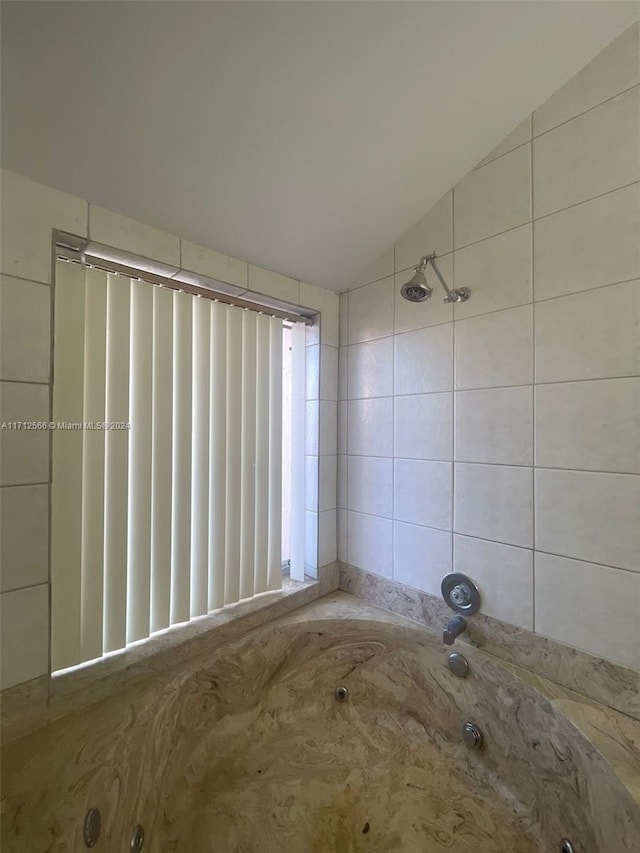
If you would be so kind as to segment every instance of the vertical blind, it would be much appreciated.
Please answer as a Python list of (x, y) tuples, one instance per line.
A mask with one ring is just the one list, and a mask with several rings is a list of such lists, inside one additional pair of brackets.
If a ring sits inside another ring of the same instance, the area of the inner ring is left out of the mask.
[(58, 262), (55, 290), (52, 503), (52, 669), (58, 670), (122, 648), (157, 631), (281, 585), (282, 355), (282, 319), (74, 264)]

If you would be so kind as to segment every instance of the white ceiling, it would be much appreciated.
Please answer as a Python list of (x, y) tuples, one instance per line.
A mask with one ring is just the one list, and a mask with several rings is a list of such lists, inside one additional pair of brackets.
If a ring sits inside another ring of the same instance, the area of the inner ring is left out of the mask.
[(639, 3), (619, 2), (3, 2), (2, 7), (2, 166), (200, 243), (315, 284), (341, 291), (519, 122), (638, 16)]

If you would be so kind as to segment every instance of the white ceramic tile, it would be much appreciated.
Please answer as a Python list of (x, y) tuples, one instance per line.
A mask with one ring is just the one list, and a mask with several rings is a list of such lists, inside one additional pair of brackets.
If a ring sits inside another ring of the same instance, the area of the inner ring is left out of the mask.
[(348, 402), (347, 416), (348, 454), (391, 457), (393, 453), (393, 398), (376, 398), (353, 401)]
[(441, 583), (444, 576), (451, 572), (452, 560), (452, 533), (397, 521), (394, 524), (394, 567), (393, 576), (394, 580), (437, 597), (441, 597)]
[(338, 349), (331, 346), (320, 345), (320, 399), (327, 400), (336, 401), (338, 397)]
[(318, 488), (319, 478), (318, 465), (320, 457), (307, 455), (305, 458), (305, 478), (304, 482), (305, 488), (305, 509), (314, 512), (318, 512)]
[(30, 680), (47, 673), (49, 653), (49, 588), (47, 583), (36, 586), (4, 593), (0, 596), (1, 676), (0, 688), (4, 689)]
[(368, 284), (389, 276), (393, 274), (394, 270), (394, 250), (393, 247), (386, 251), (381, 255), (361, 273), (350, 287), (358, 287), (362, 285)]
[[(49, 482), (49, 431), (45, 429), (12, 429), (0, 431), (0, 453), (1, 485), (40, 483)], [(49, 389), (47, 385), (28, 384), (12, 382), (1, 382), (0, 387), (0, 407), (2, 411), (2, 422), (49, 422)]]
[(394, 471), (394, 519), (446, 530), (452, 530), (452, 464), (448, 462), (434, 462), (418, 460), (408, 460), (396, 459)]
[(637, 475), (611, 474), (544, 469), (536, 469), (536, 548), (542, 551), (640, 572), (640, 525), (638, 521), (638, 510), (640, 506), (640, 479)]
[(320, 345), (316, 344), (305, 347), (305, 382), (306, 388), (305, 392), (306, 400), (318, 400), (320, 397)]
[(339, 297), (339, 346), (343, 347), (348, 345), (348, 315), (349, 291), (341, 293)]
[(534, 260), (535, 278), (535, 299), (539, 300), (563, 295), (640, 277), (640, 184), (635, 184), (556, 213), (535, 222)]
[(300, 298), (300, 289), (299, 282), (293, 279), (275, 272), (267, 270), (257, 266), (249, 265), (248, 270), (248, 286), (250, 290), (290, 303), (299, 304)]
[[(394, 326), (396, 333), (417, 329), (449, 322), (453, 320), (453, 305), (444, 302), (444, 291), (431, 266), (424, 272), (428, 283), (434, 290), (431, 298), (420, 303), (410, 302), (402, 297), (401, 288), (413, 275), (412, 270), (397, 273), (395, 277), (394, 299), (395, 305)], [(439, 269), (449, 288), (453, 288), (453, 253), (435, 259)]]
[(640, 318), (640, 282), (636, 281), (571, 295), (539, 303), (535, 307), (536, 383), (617, 377), (638, 374), (640, 366), (640, 351), (638, 347), (638, 325)]
[(319, 455), (335, 455), (337, 452), (337, 403), (334, 401), (321, 400), (319, 404)]
[(337, 452), (340, 454), (347, 454), (347, 401), (339, 401), (337, 407), (338, 426), (337, 435)]
[(481, 612), (487, 615), (528, 630), (533, 630), (533, 552), (530, 550), (460, 535), (454, 535), (454, 571), (466, 574), (474, 580), (480, 589), (482, 601)]
[(337, 558), (337, 518), (335, 509), (319, 512), (318, 529), (318, 562), (320, 567), (333, 563)]
[(338, 400), (346, 400), (348, 395), (348, 354), (349, 348), (345, 346), (339, 349), (338, 360)]
[(129, 252), (180, 268), (180, 241), (178, 237), (104, 208), (91, 204), (89, 208), (89, 234), (92, 241)]
[(305, 415), (305, 453), (308, 455), (319, 455), (319, 450), (320, 404), (318, 400), (306, 402)]
[(14, 173), (1, 170), (1, 271), (6, 274), (50, 284), (52, 271), (52, 229), (59, 229), (83, 237), (87, 236), (88, 206), (85, 201), (49, 188)]
[(347, 484), (348, 466), (348, 459), (354, 457), (348, 457), (345, 455), (337, 455), (337, 506), (342, 509), (346, 509), (348, 501), (348, 488)]
[(534, 214), (537, 218), (633, 182), (640, 179), (640, 91), (636, 88), (605, 103), (534, 140), (533, 151)]
[(374, 283), (351, 291), (349, 295), (348, 334), (350, 344), (387, 336), (393, 334), (394, 277), (393, 276)]
[(347, 513), (345, 509), (338, 509), (336, 513), (337, 517), (337, 559), (342, 562), (347, 562)]
[(0, 543), (0, 555), (1, 573), (0, 584), (2, 592), (47, 582), (48, 576), (49, 498), (47, 485), (19, 486), (3, 488), (0, 493), (0, 509), (2, 537)]
[(454, 532), (485, 539), (530, 548), (533, 541), (533, 480), (531, 468), (461, 463), (455, 463), (455, 503)]
[(348, 395), (349, 399), (392, 396), (393, 392), (393, 337), (387, 337), (354, 345), (349, 348), (348, 363)]
[(525, 145), (470, 173), (459, 182), (454, 189), (455, 248), (458, 248), (528, 222), (531, 217), (530, 184), (530, 145)]
[(213, 279), (245, 289), (247, 285), (247, 263), (216, 251), (187, 241), (181, 240), (181, 263), (182, 269), (203, 275)]
[(304, 553), (305, 573), (313, 577), (317, 577), (318, 557), (318, 513), (305, 510), (304, 518), (305, 522)]
[(389, 458), (350, 456), (348, 460), (348, 495), (347, 506), (349, 510), (390, 518), (393, 510), (393, 460)]
[(0, 379), (49, 383), (50, 375), (51, 325), (50, 288), (45, 285), (26, 281), (2, 275), (0, 282)]
[(398, 396), (395, 401), (395, 457), (448, 461), (452, 460), (453, 441), (453, 396), (452, 392), (418, 395)]
[(530, 223), (459, 250), (455, 253), (455, 288), (467, 287), (472, 291), (469, 300), (454, 307), (456, 320), (507, 308), (523, 305), (532, 301), (532, 282), (531, 267), (532, 245), (532, 227)]
[(536, 553), (535, 587), (536, 613), (535, 632), (545, 636), (637, 670), (640, 666), (640, 620), (638, 604), (640, 600), (640, 574), (613, 569), (609, 567), (550, 555)]
[(640, 378), (627, 378), (536, 386), (536, 465), (543, 467), (574, 469), (640, 474)]
[(476, 168), (481, 167), (527, 142), (531, 140), (531, 116), (529, 116), (518, 125), (480, 162)]
[(331, 509), (335, 509), (337, 501), (337, 455), (319, 456), (318, 475), (319, 480), (318, 487), (318, 508), (321, 513)]
[(321, 343), (336, 348), (339, 344), (339, 298), (337, 294), (324, 288), (300, 282), (300, 304), (321, 312)]
[(521, 386), (513, 388), (501, 388), (486, 390), (456, 392), (455, 409), (455, 460), (459, 461), (513, 465), (531, 465), (533, 458), (533, 386)]
[(455, 335), (456, 389), (460, 390), (519, 385), (531, 383), (533, 376), (533, 331), (531, 306), (522, 306), (457, 322)]
[(450, 190), (412, 227), (395, 244), (395, 272), (413, 268), (418, 265), (420, 258), (435, 251), (439, 256), (451, 252), (453, 245), (452, 212), (452, 194)]
[(453, 373), (453, 324), (447, 323), (442, 325), (401, 334), (395, 337), (395, 393), (400, 395), (447, 391), (452, 389)]
[(347, 512), (347, 559), (350, 564), (365, 570), (388, 578), (392, 578), (392, 520), (353, 512)]
[(597, 105), (636, 84), (640, 82), (639, 41), (639, 24), (635, 23), (620, 35), (545, 102), (533, 115), (534, 133), (538, 135)]

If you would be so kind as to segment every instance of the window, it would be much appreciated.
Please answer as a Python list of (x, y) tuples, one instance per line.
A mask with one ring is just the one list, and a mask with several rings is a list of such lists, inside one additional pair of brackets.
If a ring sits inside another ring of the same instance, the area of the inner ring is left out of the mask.
[[(295, 324), (283, 334), (283, 319), (197, 295), (70, 263), (58, 262), (55, 285), (52, 510), (52, 670), (100, 657), (161, 630), (282, 584), (282, 515), (302, 529), (290, 536), (293, 550), (303, 533), (302, 509), (292, 507), (299, 500), (304, 451), (300, 463), (288, 462), (286, 486), (283, 493), (283, 398), (292, 413), (293, 429), (285, 418), (284, 435), (293, 456), (305, 433), (301, 426), (300, 369), (304, 386), (304, 325)], [(303, 367), (293, 361), (283, 374), (283, 345), (287, 351), (290, 338)], [(293, 383), (283, 396), (283, 375)], [(288, 496), (282, 513), (282, 495)]]

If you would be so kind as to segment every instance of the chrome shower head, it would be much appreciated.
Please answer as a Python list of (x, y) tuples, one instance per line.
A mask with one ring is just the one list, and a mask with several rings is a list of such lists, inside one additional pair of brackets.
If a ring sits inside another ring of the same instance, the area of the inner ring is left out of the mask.
[(422, 256), (419, 265), (414, 268), (414, 276), (401, 287), (401, 296), (411, 302), (422, 302), (432, 297), (433, 289), (428, 285), (425, 274), (427, 267), (431, 265), (445, 292), (445, 303), (463, 302), (468, 300), (471, 294), (469, 288), (463, 287), (451, 290), (446, 283), (436, 263), (436, 252)]
[(413, 277), (401, 287), (401, 295), (410, 302), (420, 302), (431, 297), (433, 290), (428, 284), (421, 265), (415, 268)]

